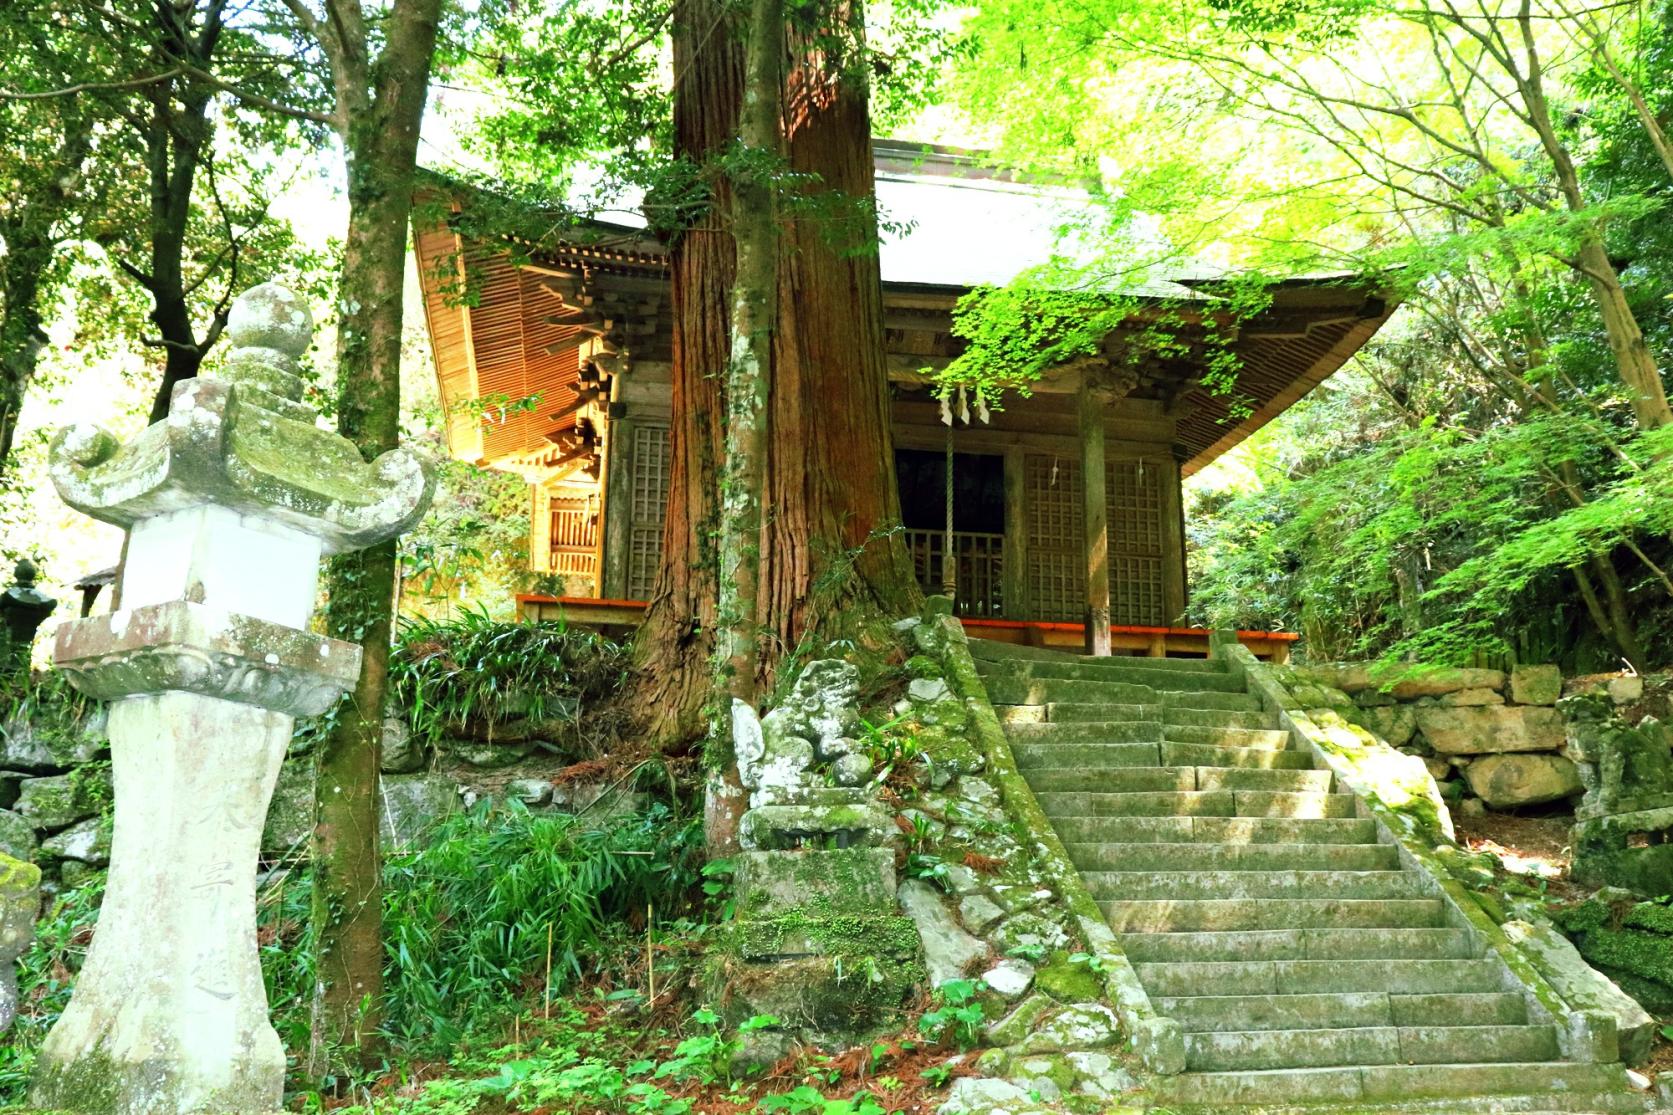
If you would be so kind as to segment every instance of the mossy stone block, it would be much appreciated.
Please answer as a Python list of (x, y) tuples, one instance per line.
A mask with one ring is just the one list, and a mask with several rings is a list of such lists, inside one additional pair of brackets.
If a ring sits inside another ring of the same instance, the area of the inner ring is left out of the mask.
[(894, 853), (880, 846), (827, 850), (742, 852), (737, 859), (736, 890), (740, 917), (776, 917), (799, 909), (834, 914), (865, 914), (891, 911), (895, 901)]
[(998, 1046), (1012, 1046), (1020, 1044), (1039, 1026), (1044, 1019), (1059, 1007), (1058, 1003), (1049, 996), (1038, 992), (1028, 996), (1008, 1015), (989, 1025), (986, 1032), (988, 1040)]
[(1038, 968), (1035, 973), (1035, 986), (1061, 1002), (1074, 1003), (1100, 1000), (1103, 995), (1103, 982), (1090, 968), (1088, 963), (1071, 961), (1069, 952), (1060, 950), (1052, 954), (1048, 963)]

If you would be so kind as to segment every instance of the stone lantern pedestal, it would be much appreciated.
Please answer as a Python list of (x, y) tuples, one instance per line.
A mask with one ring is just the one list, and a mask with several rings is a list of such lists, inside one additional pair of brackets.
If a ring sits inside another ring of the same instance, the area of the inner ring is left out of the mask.
[(270, 1112), (281, 1106), (285, 1056), (268, 1018), (255, 935), (255, 875), (263, 820), (296, 717), (324, 713), (357, 682), (360, 648), (309, 632), (322, 557), (375, 544), (411, 526), (429, 502), (431, 482), (419, 460), (399, 449), (368, 465), (346, 439), (317, 427), (294, 369), (313, 332), (305, 303), (271, 284), (249, 291), (236, 302), (227, 330), (234, 348), (222, 379), (185, 381), (175, 390), (169, 415), (125, 447), (96, 427), (75, 427), (60, 433), (52, 448), (53, 479), (67, 504), (130, 531), (118, 611), (60, 626), (55, 645), (56, 664), (79, 690), (112, 703), (109, 722), (115, 782), (115, 820), (109, 881), (93, 943), (70, 1004), (42, 1047), (33, 1076), (31, 1102), (44, 1108), (127, 1115)]

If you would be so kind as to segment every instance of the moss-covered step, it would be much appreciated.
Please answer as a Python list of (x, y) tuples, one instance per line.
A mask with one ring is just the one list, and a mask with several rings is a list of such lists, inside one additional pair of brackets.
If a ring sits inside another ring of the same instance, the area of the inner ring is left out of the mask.
[(1156, 995), (1273, 995), (1376, 991), (1391, 994), (1416, 994), (1450, 992), (1496, 992), (1516, 989), (1502, 966), (1488, 959), (1366, 959), (1347, 964), (1329, 960), (1301, 960), (1141, 963), (1135, 966), (1146, 988)]
[[(1262, 729), (1273, 727), (1272, 716), (1263, 710), (1183, 707), (1176, 704), (1164, 704), (1159, 716), (1167, 725), (1231, 728)], [(1087, 708), (1090, 716), (1090, 709), (1096, 706), (1072, 706), (1078, 709)]]
[(1117, 658), (1097, 662), (1081, 660), (989, 664), (983, 671), (986, 678), (1030, 679), (1053, 681), (1073, 681), (1105, 684), (1122, 683), (1147, 686), (1159, 690), (1242, 693), (1244, 689), (1243, 678), (1223, 670), (1201, 670), (1185, 671), (1138, 667), (1122, 664)]
[(1265, 1030), (1186, 1033), (1187, 1070), (1204, 1071), (1250, 1070), (1395, 1064), (1400, 1060), (1399, 1032), (1387, 1026), (1337, 1029)]
[(1112, 928), (1120, 933), (1216, 930), (1330, 927), (1341, 928), (1424, 927), (1443, 925), (1444, 909), (1440, 899), (1227, 899), (1196, 901), (1155, 900), (1105, 901), (1099, 904)]
[(1471, 959), (1480, 955), (1480, 946), (1466, 929), (1449, 928), (1289, 929), (1257, 931), (1186, 932), (1162, 934), (1135, 934), (1122, 939), (1127, 956), (1135, 963), (1232, 962), (1246, 963), (1265, 960), (1317, 960), (1337, 962), (1389, 959)]
[(1289, 732), (1275, 729), (1189, 725), (1181, 725), (1169, 722), (1163, 727), (1163, 738), (1168, 742), (1212, 745), (1212, 746), (1282, 750), (1288, 749), (1291, 742)]
[(1233, 844), (1298, 843), (1364, 844), (1375, 840), (1374, 822), (1361, 818), (1190, 817), (1168, 816), (1153, 817), (1058, 817), (1051, 822), (1063, 842), (1135, 843), (1148, 842)]
[(1324, 792), (1330, 791), (1333, 775), (1322, 770), (1234, 769), (1201, 766), (1096, 768), (1065, 766), (1029, 769), (1027, 780), (1035, 793), (1084, 791), (1113, 793), (1151, 791), (1226, 790), (1237, 789)]
[(1116, 704), (1093, 702), (1057, 702), (1048, 704), (1028, 704), (999, 706), (995, 712), (1002, 726), (1050, 723), (1068, 723), (1090, 721), (1161, 721), (1166, 707), (1159, 703), (1145, 704)]
[(1165, 709), (1183, 709), (1203, 711), (1220, 710), (1263, 712), (1266, 708), (1258, 698), (1245, 692), (1229, 691), (1168, 691), (1158, 693), (1157, 697)]
[(1349, 1027), (1386, 1027), (1394, 1025), (1389, 997), (1380, 991), (1281, 995), (1158, 996), (1151, 1001), (1158, 1011), (1178, 1022), (1187, 1033), (1226, 1031), (1329, 1029)]
[(1555, 1028), (1549, 1025), (1399, 1028), (1379, 1027), (1201, 1032), (1186, 1034), (1187, 1069), (1199, 1071), (1282, 1069), (1336, 1066), (1370, 1066), (1417, 1063), (1431, 1065), (1459, 1062), (1520, 1062), (1556, 1060), (1558, 1056)]
[(984, 684), (993, 705), (1045, 705), (1057, 703), (1096, 703), (1116, 705), (1144, 704), (1155, 705), (1159, 703), (1157, 691), (1147, 684), (1080, 680), (1044, 679), (1007, 674), (984, 676)]
[(1034, 744), (1061, 744), (1090, 743), (1097, 744), (1153, 742), (1162, 740), (1162, 726), (1160, 721), (1086, 721), (1080, 722), (1011, 725), (1005, 731), (1013, 747)]
[(1331, 772), (1323, 770), (1221, 767), (1200, 765), (1195, 768), (1197, 772), (1197, 788), (1205, 790), (1217, 789), (1283, 791), (1294, 792), (1303, 791), (1320, 793), (1332, 791), (1334, 778)]
[(1412, 874), (1400, 871), (1215, 870), (1168, 873), (1145, 870), (1087, 872), (1084, 877), (1092, 894), (1099, 899), (1196, 899), (1287, 898), (1394, 899), (1424, 896), (1425, 881)]
[(1239, 747), (1164, 741), (1159, 747), (1160, 762), (1166, 765), (1208, 765), (1247, 769), (1313, 769), (1315, 764), (1311, 756), (1299, 751)]
[(1087, 768), (1103, 768), (1123, 766), (1159, 766), (1161, 753), (1158, 743), (1151, 743), (1069, 744), (1049, 743), (1021, 744), (1014, 746), (1013, 753), (1018, 770), (1026, 772), (1032, 768), (1075, 766)]
[[(1437, 1099), (1445, 1102), (1426, 1110), (1456, 1113), (1557, 1111), (1580, 1112), (1624, 1112), (1653, 1110), (1648, 1098), (1631, 1092), (1621, 1066), (1559, 1063), (1466, 1063), (1446, 1065), (1399, 1065), (1188, 1073), (1153, 1081), (1152, 1096), (1184, 1115), (1198, 1109), (1270, 1113), (1287, 1104), (1382, 1104)], [(1358, 1112), (1377, 1109), (1353, 1105), (1344, 1110)]]
[(1391, 995), (1382, 991), (1257, 995), (1163, 996), (1152, 1001), (1159, 1011), (1178, 1022), (1188, 1032), (1280, 1029), (1332, 1029), (1369, 1026), (1492, 1026), (1519, 1025), (1527, 1023), (1526, 1003), (1520, 994), (1503, 992)]
[(1400, 862), (1393, 846), (1337, 844), (1287, 844), (1235, 845), (1151, 842), (1147, 843), (1066, 843), (1065, 848), (1075, 866), (1082, 871), (1148, 871), (1152, 872), (1305, 870), (1312, 871), (1395, 871)]

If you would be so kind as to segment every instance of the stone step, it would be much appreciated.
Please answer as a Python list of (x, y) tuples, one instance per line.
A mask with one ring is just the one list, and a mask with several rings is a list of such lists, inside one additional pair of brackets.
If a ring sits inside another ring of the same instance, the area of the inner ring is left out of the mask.
[(1323, 793), (1330, 791), (1333, 775), (1325, 770), (1243, 769), (1183, 766), (1179, 767), (1124, 767), (1101, 769), (1081, 767), (1035, 768), (1028, 771), (1027, 780), (1035, 792), (1074, 791), (1117, 793), (1164, 790), (1279, 790)]
[(1179, 842), (1097, 843), (1073, 842), (1064, 845), (1072, 861), (1081, 871), (1390, 871), (1399, 869), (1398, 851), (1391, 845), (1369, 844), (1305, 844), (1291, 843), (1236, 845)]
[(1185, 900), (1220, 900), (1286, 898), (1307, 899), (1401, 899), (1425, 896), (1421, 875), (1399, 871), (1209, 870), (1158, 873), (1153, 871), (1091, 871), (1083, 875), (1094, 898), (1115, 900), (1162, 899)]
[(1019, 770), (1026, 772), (1038, 768), (1079, 767), (1083, 769), (1099, 769), (1113, 767), (1158, 766), (1160, 761), (1159, 745), (1154, 742), (1139, 743), (1020, 744), (1013, 747), (1013, 755)]
[(1138, 704), (1079, 702), (1059, 702), (1050, 704), (996, 706), (996, 714), (1003, 725), (1058, 723), (1076, 723), (1090, 721), (1151, 721), (1160, 722), (1166, 709), (1160, 703)]
[(1313, 769), (1315, 764), (1311, 755), (1298, 750), (1275, 750), (1208, 745), (1164, 741), (1161, 745), (1160, 760), (1164, 765), (1202, 765), (1235, 768), (1292, 769)]
[(1190, 692), (1183, 691), (1166, 691), (1157, 693), (1157, 698), (1165, 708), (1200, 710), (1243, 711), (1261, 712), (1266, 709), (1260, 698), (1245, 692), (1203, 691)]
[(1219, 789), (1326, 793), (1331, 791), (1334, 779), (1330, 770), (1320, 769), (1247, 768), (1204, 766), (1197, 766), (1197, 787), (1204, 790)]
[(1529, 1021), (1526, 998), (1519, 992), (1442, 992), (1438, 993), (1389, 994), (1393, 1025), (1404, 1027), (1425, 1026), (1440, 1027), (1460, 1027), (1522, 1025)]
[[(1275, 727), (1273, 715), (1265, 711), (1211, 708), (1195, 708), (1163, 705), (1161, 718), (1169, 725), (1227, 728), (1266, 729)], [(1120, 718), (1113, 713), (1111, 718)]]
[(1157, 721), (1092, 721), (1063, 723), (1013, 724), (1004, 729), (1013, 746), (1038, 743), (1099, 743), (1159, 742), (1162, 737), (1162, 725)]
[(1125, 684), (1147, 686), (1159, 691), (1246, 693), (1246, 686), (1243, 677), (1221, 670), (1197, 670), (1189, 671), (1147, 668), (1110, 660), (1109, 665), (1102, 662), (1056, 662), (994, 663), (982, 672), (988, 684), (1001, 679), (1024, 679), (1054, 683)]
[(1557, 1059), (1558, 1053), (1554, 1026), (1515, 1026), (1447, 1027), (1365, 1027), (1361, 1028), (1187, 1033), (1186, 1060), (1188, 1070), (1213, 1071), (1408, 1064), (1432, 1065), (1461, 1062), (1533, 1062)]
[(1032, 678), (1001, 674), (984, 677), (984, 684), (993, 705), (1043, 705), (1057, 703), (1141, 704), (1159, 704), (1158, 692), (1147, 684)]
[(1162, 1015), (1175, 1019), (1186, 1032), (1336, 1029), (1363, 1027), (1396, 1027), (1519, 1026), (1527, 1023), (1525, 1002), (1520, 995), (1508, 993), (1402, 995), (1373, 991), (1268, 995), (1162, 996), (1151, 1001)]
[(1122, 933), (1251, 930), (1282, 928), (1417, 928), (1442, 926), (1444, 919), (1443, 903), (1438, 899), (1239, 899), (1188, 901), (1154, 900), (1103, 901), (1099, 904), (1112, 929)]
[(1007, 675), (1028, 678), (1060, 678), (1071, 681), (1133, 681), (1165, 690), (1210, 690), (1219, 693), (1244, 693), (1243, 676), (1232, 673), (1218, 663), (1184, 666), (1184, 660), (1179, 660), (1179, 665), (1159, 665), (1145, 658), (1070, 658), (1040, 658), (1036, 660), (988, 661), (982, 664), (982, 677), (991, 678)]
[(1258, 728), (1214, 727), (1170, 724), (1163, 726), (1163, 737), (1167, 742), (1268, 750), (1285, 750), (1291, 745), (1291, 734), (1286, 730)]
[(969, 640), (969, 648), (979, 667), (1011, 662), (1072, 663), (1094, 666), (1108, 664), (1139, 668), (1181, 672), (1225, 672), (1224, 662), (1203, 658), (1171, 657), (1157, 658), (1133, 655), (1116, 655), (1100, 658), (1057, 650), (1005, 643), (976, 637)]
[(1469, 930), (1450, 928), (1419, 928), (1331, 929), (1319, 928), (1226, 932), (1135, 933), (1120, 939), (1125, 953), (1133, 963), (1204, 962), (1250, 962), (1272, 960), (1326, 960), (1336, 962), (1387, 959), (1469, 959), (1478, 956), (1478, 948)]
[(1350, 818), (1357, 809), (1356, 799), (1350, 794), (1253, 790), (1204, 790), (1117, 793), (1044, 791), (1035, 794), (1046, 814), (1054, 818), (1076, 816), (1214, 816), (1229, 817)]
[(1052, 825), (1065, 843), (1147, 843), (1270, 844), (1274, 843), (1371, 844), (1376, 842), (1376, 826), (1370, 818), (1175, 817), (1054, 817)]
[[(1553, 1110), (1575, 1112), (1642, 1111), (1642, 1099), (1631, 1093), (1621, 1066), (1555, 1062), (1551, 1063), (1459, 1063), (1444, 1065), (1395, 1065), (1228, 1072), (1192, 1072), (1154, 1079), (1152, 1087), (1156, 1100), (1180, 1106), (1233, 1110), (1258, 1109), (1264, 1115), (1285, 1104), (1356, 1103), (1408, 1103), (1425, 1100), (1448, 1101), (1428, 1109), (1439, 1112), (1495, 1112)], [(1546, 1107), (1504, 1105), (1510, 1097), (1539, 1097)], [(1367, 1110), (1363, 1106), (1350, 1109), (1357, 1113)]]
[(1348, 964), (1333, 960), (1139, 963), (1134, 966), (1147, 993), (1160, 996), (1317, 994), (1373, 991), (1393, 994), (1482, 993), (1506, 991), (1508, 975), (1496, 960), (1472, 959), (1358, 960)]

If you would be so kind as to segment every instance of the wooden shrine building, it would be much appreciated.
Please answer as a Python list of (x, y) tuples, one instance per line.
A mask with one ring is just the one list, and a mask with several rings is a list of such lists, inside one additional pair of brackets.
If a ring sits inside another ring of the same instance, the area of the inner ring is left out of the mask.
[[(1089, 609), (1107, 608), (1117, 651), (1194, 653), (1206, 649), (1206, 632), (1180, 629), (1187, 593), (1181, 482), (1287, 408), (1342, 365), (1386, 320), (1392, 304), (1360, 282), (1338, 276), (1279, 285), (1264, 312), (1237, 325), (1231, 347), (1240, 365), (1234, 393), (1216, 396), (1201, 385), (1207, 346), (1176, 345), (1136, 370), (1091, 358), (1047, 374), (1028, 397), (1011, 399), (987, 421), (952, 427), (954, 547), (958, 612), (985, 635), (1062, 645), (1082, 643)], [(630, 623), (652, 591), (668, 494), (671, 332), (668, 263), (664, 247), (642, 229), (596, 222), (531, 245), (468, 241), (449, 222), (421, 220), (415, 230), (419, 272), (452, 454), (525, 476), (532, 491), (531, 568), (562, 577), (564, 599), (527, 597), (526, 612), (562, 608), (573, 622)], [(958, 299), (978, 285), (1003, 283), (1051, 255), (1056, 229), (1075, 206), (1074, 190), (1015, 182), (958, 153), (879, 141), (875, 148), (880, 209), (912, 227), (880, 248), (896, 462), (907, 545), (926, 591), (940, 591), (945, 543), (947, 426), (925, 370), (943, 366), (960, 351), (950, 326)], [(1183, 279), (1147, 288), (1144, 301), (1177, 316), (1217, 314), (1212, 283)], [(1290, 636), (1246, 635), (1257, 654), (1283, 656)], [(467, 272), (474, 298), (463, 306), (456, 295)], [(533, 408), (508, 405), (536, 396)]]

